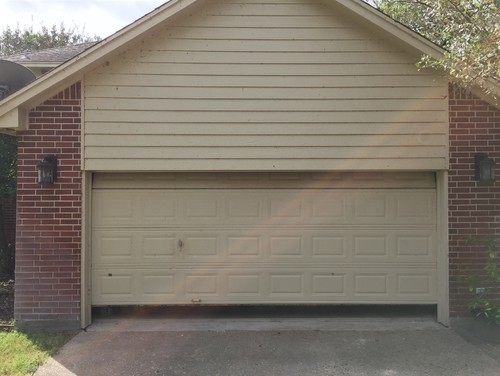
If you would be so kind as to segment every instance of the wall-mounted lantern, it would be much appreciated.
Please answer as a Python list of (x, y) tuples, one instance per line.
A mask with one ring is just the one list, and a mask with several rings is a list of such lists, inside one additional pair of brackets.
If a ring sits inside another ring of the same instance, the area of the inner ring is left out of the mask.
[(36, 167), (38, 172), (37, 183), (43, 185), (48, 185), (52, 184), (56, 181), (57, 177), (57, 157), (54, 155), (47, 155), (42, 161), (38, 163)]
[(480, 183), (485, 184), (490, 184), (494, 183), (495, 179), (495, 161), (487, 156), (488, 155), (483, 153), (479, 153), (475, 155), (475, 179), (479, 181)]

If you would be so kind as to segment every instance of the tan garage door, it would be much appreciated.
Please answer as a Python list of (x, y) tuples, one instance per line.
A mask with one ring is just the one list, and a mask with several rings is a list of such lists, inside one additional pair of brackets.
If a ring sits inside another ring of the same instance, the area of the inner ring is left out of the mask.
[(94, 178), (92, 205), (92, 304), (97, 305), (206, 303), (211, 304), (306, 303), (436, 303), (436, 196), (435, 181), (433, 173), (389, 174), (261, 174), (134, 174), (127, 175), (97, 174)]

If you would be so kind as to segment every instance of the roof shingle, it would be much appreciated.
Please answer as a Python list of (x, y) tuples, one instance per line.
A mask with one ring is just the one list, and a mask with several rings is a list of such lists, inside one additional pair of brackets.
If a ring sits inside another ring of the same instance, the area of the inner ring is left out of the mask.
[(97, 43), (98, 42), (88, 42), (69, 46), (59, 47), (30, 52), (30, 51), (18, 54), (7, 56), (2, 59), (22, 64), (25, 63), (57, 63), (59, 64), (71, 59)]

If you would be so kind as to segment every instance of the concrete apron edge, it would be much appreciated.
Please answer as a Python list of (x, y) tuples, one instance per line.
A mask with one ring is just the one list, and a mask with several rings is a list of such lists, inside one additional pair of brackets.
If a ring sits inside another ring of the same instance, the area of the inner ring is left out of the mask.
[(167, 332), (190, 331), (312, 331), (385, 331), (414, 330), (445, 330), (447, 329), (433, 319), (427, 318), (279, 318), (274, 318), (145, 318), (116, 318), (98, 319), (85, 330), (89, 332), (116, 331), (141, 332)]

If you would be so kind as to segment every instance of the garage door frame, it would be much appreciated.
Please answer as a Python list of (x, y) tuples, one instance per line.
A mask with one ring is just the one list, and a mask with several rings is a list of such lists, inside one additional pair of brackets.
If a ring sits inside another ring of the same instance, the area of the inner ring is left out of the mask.
[(448, 238), (448, 171), (436, 171), (437, 197), (437, 219), (438, 241), (437, 264), (437, 294), (438, 298), (437, 313), (437, 321), (446, 326), (449, 326), (449, 260), (448, 249), (449, 249)]
[[(449, 321), (449, 314), (448, 267), (448, 204), (448, 176), (447, 171), (436, 171), (437, 217), (438, 244), (437, 255), (437, 287), (438, 307), (437, 320), (444, 325), (448, 325)], [(82, 244), (81, 267), (81, 326), (84, 328), (91, 324), (91, 224), (92, 184), (93, 173), (84, 171), (82, 185)]]

